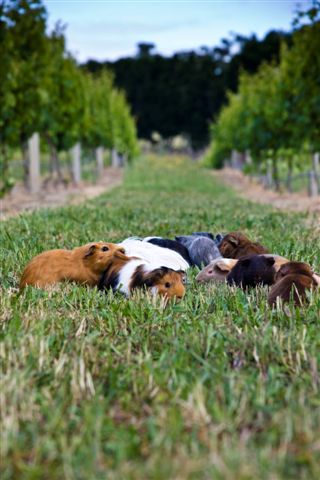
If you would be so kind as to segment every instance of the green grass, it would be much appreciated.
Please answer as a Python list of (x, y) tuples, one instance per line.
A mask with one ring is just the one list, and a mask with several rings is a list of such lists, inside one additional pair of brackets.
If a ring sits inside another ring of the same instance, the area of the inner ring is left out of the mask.
[(279, 212), (241, 200), (213, 179), (210, 174), (181, 159), (143, 159), (127, 170), (123, 186), (85, 204), (27, 214), (5, 221), (1, 226), (1, 303), (0, 356), (2, 369), (0, 392), (1, 418), (1, 479), (248, 479), (320, 479), (320, 381), (318, 369), (320, 360), (319, 293), (312, 295), (310, 305), (299, 310), (291, 307), (285, 312), (270, 310), (266, 304), (267, 289), (260, 288), (248, 294), (225, 285), (197, 285), (194, 280), (196, 271), (191, 272), (185, 300), (163, 309), (161, 303), (140, 292), (130, 300), (75, 285), (60, 285), (47, 292), (29, 288), (19, 295), (16, 287), (22, 269), (30, 258), (45, 249), (76, 246), (94, 240), (118, 241), (130, 235), (174, 235), (198, 230), (225, 231), (240, 229), (264, 244), (273, 252), (309, 262), (319, 271), (319, 241), (310, 217)]

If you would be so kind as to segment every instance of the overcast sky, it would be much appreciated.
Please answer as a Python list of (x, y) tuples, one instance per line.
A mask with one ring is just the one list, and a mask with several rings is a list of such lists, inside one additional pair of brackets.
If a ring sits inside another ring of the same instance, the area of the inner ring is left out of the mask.
[(130, 56), (136, 53), (136, 44), (140, 42), (151, 42), (156, 44), (157, 52), (167, 55), (177, 51), (193, 49), (203, 46), (215, 46), (232, 32), (248, 35), (255, 32), (260, 38), (271, 29), (289, 30), (298, 4), (303, 7), (311, 5), (311, 0), (303, 0), (299, 2), (290, 0), (154, 0), (44, 0), (49, 14), (49, 25), (50, 29), (59, 20), (66, 24), (67, 49), (80, 61), (85, 61), (90, 58), (100, 60), (112, 60), (126, 56)]

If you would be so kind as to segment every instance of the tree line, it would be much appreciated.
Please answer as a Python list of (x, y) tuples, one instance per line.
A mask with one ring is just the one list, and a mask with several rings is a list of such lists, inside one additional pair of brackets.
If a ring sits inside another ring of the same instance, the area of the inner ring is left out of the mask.
[(307, 159), (303, 152), (317, 152), (320, 148), (320, 2), (315, 2), (313, 8), (304, 13), (300, 13), (299, 18), (309, 18), (311, 22), (302, 26), (298, 21), (297, 30), (293, 33), (291, 49), (283, 44), (280, 53), (279, 65), (273, 62), (262, 64), (254, 75), (242, 72), (239, 79), (239, 87), (236, 93), (228, 91), (228, 104), (222, 108), (217, 120), (212, 126), (212, 140), (207, 160), (212, 166), (221, 167), (224, 159), (229, 158), (232, 150), (243, 152), (249, 148), (254, 162), (259, 165), (268, 158), (272, 161), (273, 173), (276, 184), (279, 178), (279, 167), (280, 159), (285, 160), (290, 174), (295, 162), (301, 164)]
[(104, 71), (94, 76), (80, 68), (73, 57), (67, 52), (63, 26), (59, 23), (51, 33), (47, 33), (47, 12), (41, 0), (5, 0), (0, 3), (0, 46), (1, 52), (0, 75), (0, 154), (2, 174), (5, 178), (12, 149), (22, 148), (26, 175), (28, 170), (27, 141), (35, 131), (39, 132), (43, 143), (50, 150), (51, 169), (59, 171), (59, 152), (70, 148), (79, 141), (85, 148), (90, 149), (102, 146), (109, 149), (113, 148), (130, 158), (135, 155), (137, 148), (136, 126), (124, 93), (115, 87), (112, 73)]
[(159, 132), (164, 139), (183, 134), (191, 142), (193, 149), (200, 149), (209, 143), (209, 126), (227, 100), (226, 93), (228, 89), (237, 91), (239, 72), (243, 70), (252, 73), (256, 72), (262, 62), (273, 60), (278, 63), (282, 41), (291, 44), (291, 34), (271, 30), (261, 41), (254, 35), (247, 37), (235, 35), (228, 39), (223, 39), (220, 45), (215, 47), (202, 47), (197, 50), (177, 53), (169, 57), (155, 53), (155, 44), (139, 43), (137, 56), (117, 60), (113, 62), (99, 62), (92, 60), (83, 65), (84, 70), (97, 74), (105, 69), (111, 70), (114, 74), (116, 86), (125, 90), (137, 121), (138, 133), (140, 138), (151, 139), (153, 132)]

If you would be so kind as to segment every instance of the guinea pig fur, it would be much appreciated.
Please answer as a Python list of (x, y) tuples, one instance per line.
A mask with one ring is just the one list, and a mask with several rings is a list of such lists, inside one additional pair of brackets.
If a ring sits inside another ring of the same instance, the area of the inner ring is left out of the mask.
[(214, 241), (218, 247), (224, 237), (224, 234), (219, 233), (214, 236), (212, 233), (206, 232), (194, 232), (190, 235), (195, 236), (203, 236), (209, 238)]
[(212, 239), (210, 240), (214, 240), (214, 237), (212, 233), (208, 232), (194, 232), (190, 235), (193, 236), (202, 236)]
[(276, 272), (274, 266), (276, 260), (272, 257), (266, 257), (263, 255), (250, 255), (239, 259), (236, 265), (235, 265), (227, 276), (227, 283), (230, 285), (235, 285), (243, 288), (252, 287), (259, 285), (272, 285), (274, 282)]
[(291, 260), (286, 259), (286, 258), (276, 254), (264, 254), (263, 256), (267, 258), (274, 258), (275, 261), (274, 266), (275, 271), (278, 272), (282, 265), (289, 262)]
[(185, 272), (181, 270), (176, 271), (164, 266), (159, 267), (156, 265), (134, 257), (127, 257), (127, 260), (121, 259), (116, 263), (115, 262), (106, 270), (98, 287), (103, 289), (112, 287), (113, 291), (119, 291), (129, 297), (132, 291), (137, 288), (145, 288), (150, 289), (153, 294), (158, 294), (168, 299), (181, 299), (185, 293)]
[(179, 242), (175, 240), (168, 239), (160, 237), (147, 237), (142, 240), (148, 242), (154, 245), (156, 245), (163, 248), (167, 248), (176, 252), (180, 254), (189, 264), (191, 267), (192, 263), (187, 248)]
[(20, 289), (30, 285), (42, 288), (67, 280), (92, 286), (98, 285), (101, 275), (113, 259), (116, 254), (124, 255), (124, 248), (116, 244), (101, 242), (94, 242), (71, 250), (61, 249), (50, 250), (42, 253), (33, 258), (27, 265), (23, 272), (20, 283)]
[(221, 258), (220, 252), (215, 242), (209, 238), (202, 236), (198, 236), (191, 235), (187, 236), (177, 236), (176, 240), (183, 244), (187, 248), (193, 265), (200, 267), (207, 265), (212, 261), (217, 258)]
[(224, 237), (219, 246), (219, 249), (222, 256), (228, 258), (236, 258), (238, 259), (244, 256), (248, 255), (268, 253), (267, 249), (259, 243), (250, 241), (249, 238), (240, 232), (231, 232)]
[(196, 282), (202, 283), (212, 281), (225, 281), (227, 276), (230, 271), (239, 260), (233, 259), (218, 258), (214, 260), (208, 265), (202, 269), (196, 277)]
[(318, 283), (310, 266), (303, 262), (289, 262), (283, 265), (282, 265), (276, 275), (276, 282), (270, 291), (268, 298), (269, 305), (272, 306), (277, 303), (277, 298), (279, 298), (285, 303), (290, 302), (291, 298), (296, 306), (300, 306), (307, 300), (307, 290), (318, 286)]
[(191, 265), (177, 252), (168, 248), (164, 248), (145, 241), (129, 238), (118, 244), (125, 249), (127, 256), (135, 256), (153, 264), (157, 267), (165, 266), (174, 270), (187, 270)]
[(277, 282), (286, 276), (295, 274), (299, 275), (303, 275), (307, 276), (311, 278), (313, 277), (313, 272), (311, 268), (308, 264), (304, 262), (290, 261), (291, 262), (287, 262), (281, 266), (277, 273), (275, 277), (275, 282)]

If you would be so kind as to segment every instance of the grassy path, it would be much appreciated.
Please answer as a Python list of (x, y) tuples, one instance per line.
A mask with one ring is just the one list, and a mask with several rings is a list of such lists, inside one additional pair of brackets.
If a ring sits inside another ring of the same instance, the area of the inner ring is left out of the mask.
[(285, 214), (241, 200), (194, 166), (178, 159), (143, 160), (127, 172), (123, 186), (83, 205), (41, 211), (8, 220), (1, 225), (1, 305), (0, 343), (1, 377), (0, 394), (1, 416), (1, 479), (195, 479), (199, 478), (232, 479), (320, 478), (320, 382), (318, 368), (320, 361), (320, 341), (319, 324), (320, 294), (314, 295), (310, 307), (285, 314), (271, 311), (266, 306), (266, 290), (258, 289), (247, 296), (241, 291), (224, 286), (198, 286), (192, 271), (185, 301), (164, 310), (146, 295), (138, 294), (130, 300), (71, 285), (61, 285), (48, 292), (30, 288), (19, 296), (15, 288), (22, 268), (31, 257), (44, 249), (75, 246), (94, 240), (118, 241), (130, 235), (172, 235), (197, 230), (223, 231), (241, 229), (279, 254), (305, 260), (320, 268), (320, 250), (315, 233), (307, 227), (303, 215)]

